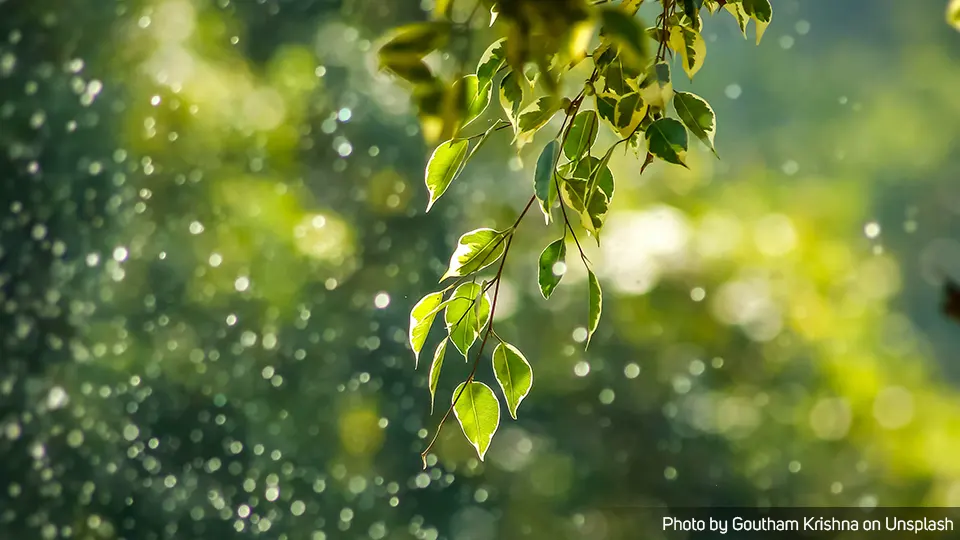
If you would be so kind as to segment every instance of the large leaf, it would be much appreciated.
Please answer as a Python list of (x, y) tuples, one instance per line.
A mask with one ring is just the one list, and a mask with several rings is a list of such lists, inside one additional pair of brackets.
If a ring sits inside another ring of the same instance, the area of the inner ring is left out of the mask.
[(454, 139), (440, 144), (434, 151), (426, 166), (425, 173), (425, 181), (429, 194), (429, 199), (426, 209), (427, 213), (456, 177), (464, 165), (469, 145), (467, 139)]
[(517, 419), (517, 410), (523, 399), (527, 396), (533, 385), (533, 371), (529, 363), (520, 351), (508, 343), (501, 342), (493, 352), (492, 360), (495, 376), (502, 390), (510, 414), (513, 419)]
[(649, 153), (667, 162), (687, 167), (684, 160), (688, 145), (687, 132), (682, 123), (674, 119), (665, 117), (655, 121), (646, 129), (646, 137)]
[(446, 308), (444, 316), (450, 340), (466, 359), (470, 348), (476, 340), (481, 330), (488, 321), (490, 313), (490, 303), (481, 285), (474, 283), (464, 283), (456, 288)]
[(515, 138), (515, 143), (520, 147), (531, 141), (536, 132), (548, 122), (555, 114), (559, 109), (559, 100), (546, 96), (539, 99), (527, 107), (521, 112), (518, 121), (518, 132)]
[(410, 314), (409, 335), (409, 340), (411, 348), (415, 355), (415, 361), (418, 363), (419, 354), (422, 349), (428, 334), (442, 303), (443, 291), (429, 293), (421, 299), (417, 303), (412, 309)]
[(684, 92), (677, 92), (674, 98), (674, 106), (680, 119), (687, 128), (710, 149), (713, 153), (719, 157), (714, 147), (714, 140), (716, 132), (716, 119), (714, 111), (704, 99), (692, 93)]
[(539, 203), (541, 210), (544, 214), (546, 223), (550, 223), (551, 209), (557, 197), (556, 184), (554, 180), (554, 174), (558, 157), (560, 152), (560, 144), (558, 140), (554, 139), (545, 146), (540, 155), (537, 162), (534, 177), (534, 191)]
[(578, 113), (574, 120), (563, 146), (563, 152), (565, 157), (571, 161), (577, 161), (586, 154), (588, 154), (596, 139), (599, 132), (599, 126), (597, 114), (594, 110), (586, 110)]
[(441, 281), (450, 277), (459, 277), (479, 271), (494, 263), (503, 253), (505, 246), (505, 233), (487, 228), (480, 228), (462, 235), (458, 241), (457, 247), (451, 257), (448, 269), (442, 277)]
[(592, 270), (588, 269), (588, 282), (589, 300), (588, 323), (588, 335), (585, 348), (589, 347), (590, 342), (598, 326), (602, 311), (602, 291), (598, 279)]
[(491, 83), (497, 71), (502, 67), (505, 62), (505, 38), (494, 42), (488, 47), (479, 60), (476, 72), (480, 89)]
[(431, 400), (431, 414), (433, 414), (436, 391), (448, 341), (448, 339), (443, 339), (436, 349), (430, 368), (428, 378), (428, 383)]
[(500, 408), (499, 403), (492, 389), (479, 381), (462, 382), (453, 393), (454, 413), (466, 438), (477, 452), (479, 458), (482, 462), (494, 435), (498, 428), (500, 419)]
[(670, 31), (668, 43), (669, 47), (680, 55), (682, 67), (690, 79), (699, 71), (704, 62), (706, 54), (706, 43), (699, 32), (690, 28), (679, 26), (670, 27)]
[(564, 273), (556, 274), (556, 268), (558, 264), (565, 265), (565, 254), (566, 250), (564, 238), (560, 238), (550, 244), (544, 249), (539, 258), (538, 271), (538, 284), (542, 295), (545, 300), (549, 298), (558, 285)]
[(511, 124), (515, 135), (519, 130), (519, 119), (523, 98), (523, 90), (517, 75), (515, 71), (510, 71), (501, 79), (499, 89), (499, 100), (508, 120)]

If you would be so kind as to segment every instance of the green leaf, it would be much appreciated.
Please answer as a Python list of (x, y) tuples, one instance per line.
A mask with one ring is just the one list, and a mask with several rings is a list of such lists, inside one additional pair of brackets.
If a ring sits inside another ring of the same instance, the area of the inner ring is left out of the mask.
[(596, 106), (599, 117), (608, 122), (611, 126), (615, 126), (614, 122), (616, 106), (618, 101), (617, 95), (603, 94), (598, 93), (596, 96)]
[(609, 38), (621, 45), (621, 54), (627, 50), (632, 57), (629, 62), (639, 66), (649, 56), (647, 36), (643, 28), (633, 16), (618, 9), (602, 9), (599, 14), (604, 36)]
[(685, 72), (691, 80), (700, 69), (704, 62), (706, 54), (706, 43), (699, 32), (692, 29), (680, 26), (673, 26), (670, 30), (668, 43), (669, 47), (680, 55), (682, 66)]
[(627, 137), (631, 135), (646, 115), (647, 111), (647, 106), (642, 100), (639, 93), (633, 92), (621, 97), (616, 106), (614, 116), (614, 123), (621, 137)]
[(764, 33), (767, 27), (770, 23), (772, 19), (772, 8), (770, 0), (742, 0), (743, 12), (755, 21), (756, 27), (756, 43), (759, 44)]
[(683, 11), (686, 16), (691, 20), (696, 19), (703, 4), (703, 0), (682, 0)]
[(469, 124), (483, 113), (490, 101), (492, 90), (492, 86), (488, 84), (483, 86), (479, 84), (478, 76), (470, 74), (463, 77), (457, 82), (463, 86), (463, 90), (467, 102), (462, 126), (465, 126)]
[(454, 413), (466, 438), (477, 452), (479, 459), (483, 461), (486, 452), (499, 425), (500, 417), (500, 405), (492, 389), (479, 381), (462, 382), (453, 393)]
[(539, 203), (541, 210), (545, 217), (545, 222), (549, 225), (551, 213), (551, 209), (557, 197), (556, 186), (554, 179), (554, 174), (558, 157), (560, 152), (560, 142), (555, 139), (546, 144), (537, 161), (534, 178), (534, 191)]
[(528, 361), (518, 349), (507, 343), (501, 342), (493, 352), (492, 360), (495, 376), (502, 390), (510, 414), (513, 419), (517, 419), (517, 409), (532, 388), (533, 380), (533, 371)]
[(380, 58), (385, 59), (408, 56), (413, 56), (421, 58), (436, 49), (443, 47), (449, 39), (451, 26), (448, 22), (440, 21), (433, 21), (410, 24), (400, 27), (391, 31), (378, 51)]
[(598, 279), (592, 270), (588, 269), (589, 308), (588, 327), (588, 334), (585, 349), (589, 347), (590, 342), (599, 324), (602, 311), (602, 291)]
[(515, 138), (515, 142), (521, 147), (532, 140), (534, 134), (550, 120), (559, 109), (559, 100), (546, 96), (540, 98), (522, 111), (519, 116), (518, 125), (519, 131)]
[(500, 80), (499, 95), (499, 100), (508, 120), (512, 124), (515, 135), (519, 130), (518, 122), (523, 98), (523, 90), (518, 79), (518, 75), (514, 71), (510, 71)]
[(476, 74), (481, 89), (490, 84), (498, 70), (502, 67), (505, 62), (505, 49), (504, 44), (506, 40), (503, 38), (492, 43), (483, 54), (480, 59), (477, 67)]
[(426, 209), (427, 213), (460, 172), (464, 164), (469, 144), (466, 139), (454, 139), (440, 144), (434, 151), (426, 166), (425, 173), (425, 181), (429, 194), (429, 199)]
[(440, 343), (436, 349), (434, 355), (433, 360), (430, 367), (428, 379), (428, 383), (431, 399), (431, 415), (434, 409), (435, 395), (444, 358), (448, 339), (444, 338)]
[(951, 0), (947, 8), (946, 15), (946, 22), (959, 31), (960, 31), (960, 0)]
[(692, 93), (684, 92), (676, 92), (673, 103), (678, 115), (683, 124), (715, 154), (719, 157), (714, 147), (714, 140), (716, 132), (716, 119), (714, 111), (704, 99)]
[(415, 56), (410, 56), (406, 57), (397, 57), (386, 59), (381, 59), (380, 68), (388, 71), (414, 85), (420, 85), (427, 84), (434, 80), (435, 78), (429, 67), (419, 58)]
[(644, 74), (643, 70), (629, 64), (625, 63), (619, 54), (607, 65), (603, 72), (604, 78), (604, 92), (613, 94), (618, 98), (624, 95), (639, 89), (639, 81), (643, 78)]
[(506, 233), (487, 228), (480, 228), (462, 235), (458, 241), (458, 245), (451, 257), (448, 269), (442, 277), (441, 281), (450, 277), (459, 277), (479, 271), (494, 263), (504, 252)]
[(409, 334), (409, 343), (415, 355), (415, 361), (418, 366), (419, 353), (422, 349), (431, 327), (442, 303), (443, 291), (428, 294), (419, 300), (416, 305), (412, 308), (410, 315)]
[(646, 137), (649, 152), (661, 159), (668, 162), (686, 167), (684, 160), (687, 149), (688, 141), (687, 132), (682, 123), (674, 119), (665, 117), (655, 121), (647, 128)]
[(568, 176), (561, 184), (561, 194), (567, 205), (578, 213), (583, 227), (594, 235), (599, 243), (599, 235), (604, 223), (614, 191), (614, 178), (606, 164), (615, 146), (608, 151), (603, 160), (590, 156), (583, 158), (573, 170), (572, 163), (566, 164), (560, 168), (561, 175)]
[(487, 324), (490, 313), (490, 303), (481, 285), (474, 283), (464, 283), (456, 288), (446, 308), (444, 316), (450, 340), (461, 354), (466, 358), (470, 348), (476, 340), (482, 328)]
[(578, 113), (573, 122), (563, 146), (563, 152), (566, 158), (571, 161), (576, 161), (589, 152), (595, 141), (599, 132), (599, 127), (597, 113), (592, 110), (586, 110)]
[(544, 249), (539, 258), (539, 263), (538, 282), (541, 293), (544, 299), (548, 299), (556, 288), (562, 278), (563, 273), (557, 274), (555, 271), (557, 264), (565, 264), (565, 254), (566, 250), (564, 238), (560, 238), (550, 244)]

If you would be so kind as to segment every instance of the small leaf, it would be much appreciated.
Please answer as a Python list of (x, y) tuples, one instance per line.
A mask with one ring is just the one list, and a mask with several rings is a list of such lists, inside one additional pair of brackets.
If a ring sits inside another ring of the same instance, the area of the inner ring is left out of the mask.
[(485, 85), (480, 84), (477, 75), (467, 75), (460, 79), (467, 100), (465, 114), (462, 125), (465, 126), (469, 124), (483, 113), (489, 104), (493, 87), (489, 84)]
[(563, 273), (557, 274), (556, 269), (558, 264), (565, 265), (565, 254), (566, 250), (564, 238), (560, 238), (550, 244), (544, 249), (539, 258), (539, 263), (538, 282), (541, 293), (544, 299), (548, 299), (556, 288), (562, 278)]
[(716, 132), (716, 118), (713, 109), (702, 97), (686, 92), (676, 92), (673, 103), (678, 115), (683, 124), (715, 154), (719, 157), (714, 147), (714, 140)]
[(744, 9), (742, 2), (728, 2), (724, 4), (724, 8), (730, 13), (731, 13), (736, 20), (739, 27), (745, 38), (747, 34), (746, 30), (749, 18)]
[(502, 390), (510, 414), (513, 419), (517, 419), (517, 410), (523, 399), (527, 396), (533, 385), (533, 371), (529, 363), (520, 351), (508, 343), (501, 342), (493, 352), (492, 360), (495, 376)]
[(551, 209), (557, 197), (556, 186), (554, 179), (554, 173), (560, 150), (560, 144), (558, 140), (554, 139), (547, 144), (542, 151), (537, 161), (534, 178), (534, 190), (547, 224), (549, 224)]
[(660, 62), (652, 67), (641, 84), (640, 94), (644, 102), (655, 111), (663, 110), (672, 99), (674, 92), (672, 82), (672, 76), (669, 64), (665, 62)]
[(444, 338), (440, 343), (436, 349), (434, 355), (429, 371), (428, 382), (431, 399), (431, 415), (434, 409), (435, 396), (441, 370), (445, 354), (448, 339)]
[(633, 16), (618, 9), (604, 9), (599, 12), (604, 36), (612, 39), (621, 45), (621, 54), (628, 50), (631, 56), (630, 63), (640, 65), (649, 56), (648, 49), (648, 37), (642, 27)]
[(596, 105), (597, 111), (600, 117), (611, 125), (615, 127), (614, 122), (616, 106), (618, 101), (617, 95), (603, 94), (598, 93), (596, 96)]
[(384, 43), (378, 51), (379, 58), (384, 59), (406, 56), (414, 56), (421, 58), (436, 49), (443, 47), (449, 39), (451, 26), (448, 22), (434, 21), (410, 24), (397, 28), (390, 32)]
[(586, 110), (578, 113), (574, 120), (563, 146), (563, 152), (566, 158), (571, 161), (576, 161), (589, 152), (595, 141), (599, 131), (599, 127), (597, 113), (592, 110)]
[(585, 349), (589, 347), (590, 341), (598, 326), (602, 311), (602, 291), (598, 279), (592, 270), (588, 269), (589, 308), (588, 327), (588, 334)]
[(960, 32), (960, 0), (951, 0), (947, 8), (946, 15), (946, 22)]
[(631, 135), (646, 115), (647, 111), (647, 107), (637, 92), (632, 92), (621, 97), (616, 106), (614, 116), (614, 123), (621, 137), (627, 137)]
[(482, 55), (477, 66), (476, 75), (481, 89), (491, 83), (497, 71), (502, 67), (505, 62), (505, 37), (491, 44)]
[(431, 293), (423, 297), (412, 309), (410, 314), (409, 337), (409, 341), (412, 349), (415, 355), (415, 360), (418, 365), (418, 358), (434, 320), (441, 306), (443, 291)]
[(499, 425), (500, 417), (500, 408), (499, 403), (492, 389), (479, 381), (462, 382), (453, 393), (454, 413), (466, 438), (477, 452), (479, 459), (483, 461), (486, 452)]
[(500, 80), (499, 95), (499, 100), (508, 120), (513, 127), (514, 134), (518, 133), (519, 129), (518, 122), (523, 99), (523, 91), (515, 71), (510, 71)]
[(692, 29), (680, 26), (675, 26), (670, 29), (668, 45), (680, 55), (682, 66), (685, 72), (691, 80), (700, 69), (704, 62), (706, 54), (706, 43), (699, 32)]
[(455, 139), (440, 144), (434, 151), (426, 166), (425, 173), (425, 181), (429, 194), (429, 201), (426, 209), (427, 213), (456, 177), (465, 163), (465, 159), (469, 145), (468, 141), (464, 139)]
[(532, 140), (535, 133), (548, 122), (555, 114), (559, 108), (559, 100), (546, 96), (540, 98), (523, 110), (520, 114), (518, 122), (518, 133), (515, 138), (515, 142), (521, 147)]
[(646, 137), (649, 151), (657, 157), (668, 162), (686, 167), (684, 160), (687, 149), (688, 141), (687, 133), (683, 124), (674, 119), (664, 117), (655, 121), (647, 128)]
[(490, 303), (483, 291), (482, 286), (475, 283), (464, 283), (456, 288), (446, 308), (444, 316), (450, 340), (466, 359), (470, 348), (476, 340), (481, 330), (488, 322), (490, 311)]
[(503, 253), (505, 245), (505, 233), (486, 228), (480, 228), (462, 235), (458, 241), (458, 245), (451, 257), (448, 269), (442, 277), (441, 281), (450, 277), (459, 277), (479, 271), (494, 263)]

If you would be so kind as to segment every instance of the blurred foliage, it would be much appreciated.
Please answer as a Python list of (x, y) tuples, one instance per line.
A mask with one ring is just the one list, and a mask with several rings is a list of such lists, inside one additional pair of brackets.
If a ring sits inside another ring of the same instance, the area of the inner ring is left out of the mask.
[[(675, 76), (677, 90), (693, 89), (711, 103), (724, 128), (713, 153), (691, 146), (686, 169), (654, 163), (640, 176), (635, 155), (613, 152), (608, 166), (619, 181), (601, 244), (582, 243), (604, 290), (604, 318), (587, 349), (586, 271), (573, 263), (546, 302), (537, 287), (539, 253), (557, 236), (531, 219), (510, 247), (519, 264), (506, 267), (494, 319), (535, 368), (537, 390), (521, 405), (522, 422), (504, 420), (482, 463), (455, 427), (443, 430), (425, 471), (417, 458), (441, 412), (429, 417), (428, 369), (414, 370), (408, 342), (409, 308), (439, 280), (466, 225), (493, 228), (512, 223), (530, 192), (543, 139), (511, 151), (507, 134), (496, 131), (433, 212), (424, 213), (423, 169), (430, 154), (411, 98), (377, 67), (377, 39), (392, 27), (432, 20), (432, 6), (359, 0), (64, 0), (0, 1), (0, 273), (0, 537), (9, 538), (157, 539), (306, 538), (656, 538), (661, 525), (642, 505), (960, 505), (960, 368), (955, 361), (959, 332), (939, 311), (943, 279), (960, 279), (958, 162), (960, 34), (943, 22), (943, 11), (899, 2), (781, 2), (760, 46), (745, 41), (736, 25), (705, 25), (702, 37), (711, 51), (693, 86)], [(470, 370), (449, 350), (436, 395), (449, 396)], [(472, 39), (467, 57), (479, 58), (494, 37)], [(602, 131), (597, 142), (607, 148), (617, 137)], [(492, 380), (492, 363), (482, 362), (481, 375)]]

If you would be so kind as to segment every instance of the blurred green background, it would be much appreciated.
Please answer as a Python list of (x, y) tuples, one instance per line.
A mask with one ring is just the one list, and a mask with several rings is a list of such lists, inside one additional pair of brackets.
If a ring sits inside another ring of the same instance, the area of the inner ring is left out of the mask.
[[(660, 523), (637, 508), (651, 505), (960, 506), (960, 329), (938, 310), (944, 276), (960, 277), (960, 34), (943, 22), (944, 2), (774, 0), (774, 22), (757, 48), (724, 13), (705, 19), (709, 58), (691, 88), (714, 104), (719, 119), (718, 162), (701, 146), (690, 157), (692, 170), (654, 165), (641, 178), (634, 156), (614, 156), (618, 193), (601, 248), (589, 246), (606, 292), (604, 317), (588, 353), (583, 351), (587, 283), (575, 264), (548, 303), (536, 289), (536, 255), (557, 233), (527, 219), (514, 245), (498, 308), (498, 332), (524, 350), (537, 375), (518, 422), (505, 417), (483, 464), (453, 422), (447, 425), (425, 472), (418, 457), (443, 410), (430, 417), (425, 366), (416, 372), (406, 342), (409, 309), (442, 275), (456, 238), (469, 228), (509, 225), (530, 194), (537, 143), (515, 156), (506, 134), (495, 134), (429, 216), (422, 173), (428, 153), (406, 90), (375, 71), (374, 42), (389, 27), (425, 18), (429, 1), (335, 0), (0, 0), (0, 536), (11, 539), (513, 539), (657, 538)], [(447, 360), (437, 400), (442, 406), (470, 368)], [(477, 56), (493, 37), (475, 39)], [(493, 380), (486, 361), (479, 377)]]

